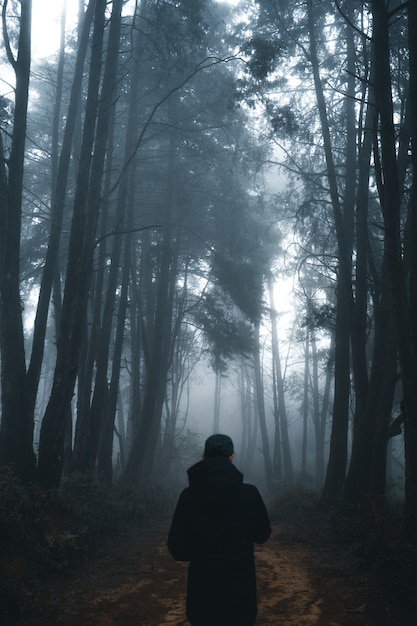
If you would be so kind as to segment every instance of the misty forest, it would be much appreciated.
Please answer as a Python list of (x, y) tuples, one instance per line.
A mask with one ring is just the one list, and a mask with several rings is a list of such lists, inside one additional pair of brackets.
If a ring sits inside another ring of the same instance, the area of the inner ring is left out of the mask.
[(25, 581), (22, 562), (45, 560), (41, 567), (62, 570), (78, 534), (113, 535), (122, 520), (168, 517), (189, 466), (200, 459), (206, 436), (218, 431), (234, 438), (237, 467), (264, 493), (272, 512), (287, 506), (330, 520), (339, 539), (355, 542), (377, 563), (384, 544), (385, 565), (401, 553), (401, 581), (411, 603), (417, 571), (417, 5), (417, 0), (239, 0), (64, 0), (55, 24), (57, 49), (42, 56), (34, 38), (41, 21), (39, 0), (3, 0), (0, 46), (0, 351), (1, 381), (0, 468), (0, 528), (6, 553), (0, 572), (5, 581), (0, 596), (16, 613), (25, 604), (17, 591), (10, 591), (10, 578)]

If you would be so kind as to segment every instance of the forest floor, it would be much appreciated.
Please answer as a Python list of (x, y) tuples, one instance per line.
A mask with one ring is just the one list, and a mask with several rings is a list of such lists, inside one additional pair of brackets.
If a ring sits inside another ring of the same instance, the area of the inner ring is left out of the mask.
[[(377, 570), (368, 566), (359, 551), (335, 537), (330, 524), (324, 524), (318, 519), (274, 524), (272, 536), (266, 544), (256, 547), (259, 604), (257, 626), (413, 626), (417, 621), (411, 614), (411, 608), (399, 599), (388, 598)], [(131, 529), (104, 544), (94, 556), (73, 570), (53, 580), (44, 581), (37, 589), (31, 613), (9, 621), (2, 621), (3, 626), (117, 626), (187, 626), (184, 608), (187, 565), (173, 561), (166, 548), (167, 526), (159, 524), (157, 528)]]

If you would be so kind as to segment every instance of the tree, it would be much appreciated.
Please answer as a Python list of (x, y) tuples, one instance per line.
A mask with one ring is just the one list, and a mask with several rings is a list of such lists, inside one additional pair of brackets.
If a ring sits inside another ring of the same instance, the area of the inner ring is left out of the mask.
[[(142, 137), (146, 137), (164, 176), (156, 175), (153, 167), (148, 181), (156, 202), (150, 206), (161, 226), (153, 232), (146, 232), (139, 243), (140, 255), (138, 304), (141, 310), (142, 353), (137, 355), (141, 362), (142, 383), (140, 404), (133, 434), (132, 444), (124, 473), (125, 479), (148, 480), (152, 473), (162, 440), (163, 410), (166, 399), (168, 379), (177, 344), (181, 337), (180, 327), (187, 322), (186, 300), (179, 306), (184, 298), (191, 298), (191, 308), (200, 288), (197, 282), (209, 272), (210, 250), (218, 238), (217, 223), (211, 215), (218, 209), (228, 207), (229, 191), (226, 203), (220, 198), (229, 183), (219, 184), (222, 167), (231, 170), (233, 133), (242, 134), (242, 114), (232, 108), (233, 87), (232, 78), (221, 57), (207, 56), (206, 28), (203, 21), (195, 22), (195, 12), (186, 2), (180, 14), (166, 5), (158, 22), (158, 54), (163, 50), (161, 80), (158, 85), (160, 98), (151, 110), (151, 123), (145, 122)], [(224, 138), (229, 132), (231, 146), (220, 155), (218, 146), (225, 147)], [(156, 123), (169, 129), (164, 133), (150, 134)], [(184, 56), (184, 35), (189, 35), (188, 56)], [(194, 290), (190, 289), (189, 277), (194, 273)], [(155, 68), (155, 55), (149, 59), (150, 67)], [(153, 24), (149, 13), (147, 24)], [(161, 31), (161, 25), (170, 27)]]
[[(257, 37), (252, 40), (250, 65), (254, 78), (251, 90), (246, 91), (252, 99), (257, 92), (268, 116), (274, 139), (294, 187), (290, 204), (297, 215), (297, 232), (315, 260), (318, 270), (327, 276), (336, 293), (335, 390), (330, 453), (327, 476), (322, 496), (322, 504), (332, 504), (343, 494), (350, 505), (369, 499), (369, 489), (382, 490), (373, 480), (385, 472), (381, 460), (384, 456), (381, 446), (386, 445), (386, 437), (373, 438), (373, 427), (386, 432), (395, 388), (395, 365), (391, 341), (374, 346), (374, 341), (380, 342), (389, 322), (382, 313), (381, 303), (385, 302), (383, 279), (384, 253), (377, 227), (378, 204), (372, 203), (372, 217), (367, 212), (373, 184), (371, 158), (375, 124), (373, 61), (366, 8), (347, 3), (337, 5), (337, 13), (332, 3), (307, 3), (307, 11), (290, 11), (286, 3), (264, 0), (260, 5)], [(354, 401), (353, 439), (348, 478), (345, 486), (345, 474), (347, 461), (350, 399)], [(402, 180), (406, 178), (406, 128), (401, 134), (399, 162)], [(307, 85), (313, 86), (318, 107), (313, 108)], [(295, 187), (301, 179), (305, 185), (304, 197)], [(378, 355), (370, 367), (369, 354), (374, 348)], [(383, 410), (374, 401), (375, 397), (386, 399)], [(373, 368), (379, 369), (382, 362), (384, 375), (374, 376)], [(292, 77), (291, 86), (285, 81), (284, 72)], [(308, 68), (312, 68), (313, 85), (310, 80)], [(274, 93), (278, 91), (281, 97), (278, 103)], [(362, 142), (357, 150), (356, 136)], [(398, 115), (407, 107), (399, 106)], [(298, 89), (292, 89), (298, 77)]]
[[(34, 326), (31, 356), (27, 374), (28, 400), (30, 411), (34, 414), (38, 388), (44, 353), (45, 339), (52, 289), (56, 278), (66, 197), (68, 189), (68, 181), (73, 144), (83, 82), (84, 65), (87, 53), (90, 30), (94, 12), (95, 1), (91, 0), (88, 5), (86, 12), (83, 18), (69, 103), (66, 115), (66, 121), (61, 150), (58, 156), (58, 121), (61, 102), (61, 86), (64, 61), (64, 38), (61, 34), (61, 43), (53, 124), (51, 175), (51, 209), (50, 224), (48, 236), (48, 246), (45, 258)], [(59, 316), (56, 310), (56, 323), (59, 324)]]
[[(265, 476), (268, 489), (272, 489), (273, 470), (266, 416), (264, 393), (264, 386), (261, 363), (261, 352), (260, 329), (263, 311), (264, 290), (271, 270), (272, 261), (279, 252), (280, 233), (268, 222), (270, 216), (265, 206), (262, 195), (254, 202), (246, 201), (247, 207), (240, 205), (240, 219), (238, 224), (233, 218), (224, 225), (221, 247), (215, 257), (213, 270), (221, 287), (247, 320), (252, 325), (254, 342), (253, 349), (253, 363), (255, 399), (262, 441), (262, 450), (265, 468)], [(255, 208), (262, 209), (256, 212)]]
[(19, 29), (16, 58), (13, 53), (7, 25), (8, 0), (4, 0), (2, 10), (3, 36), (8, 60), (14, 71), (16, 81), (13, 123), (9, 156), (7, 158), (2, 138), (0, 145), (0, 304), (1, 391), (2, 413), (0, 431), (0, 465), (12, 464), (20, 477), (25, 480), (33, 479), (35, 467), (35, 457), (33, 449), (33, 436), (34, 420), (27, 402), (26, 385), (26, 370), (20, 288), (20, 263), (23, 179), (31, 56), (31, 24), (32, 2), (28, 0), (20, 4)]
[[(363, 81), (361, 92), (361, 103), (365, 110), (365, 122), (358, 141), (358, 186), (356, 206), (356, 257), (355, 298), (352, 319), (352, 363), (355, 386), (355, 406), (351, 458), (344, 488), (344, 498), (353, 508), (365, 503), (369, 494), (372, 456), (369, 452), (373, 445), (372, 437), (375, 403), (381, 378), (380, 372), (375, 376), (368, 374), (367, 337), (369, 331), (367, 318), (369, 289), (368, 280), (368, 267), (374, 267), (373, 276), (375, 288), (372, 290), (375, 325), (374, 350), (383, 351), (386, 344), (378, 345), (379, 341), (376, 328), (384, 313), (384, 305), (379, 301), (382, 292), (381, 277), (378, 261), (374, 265), (369, 257), (369, 185), (371, 173), (371, 159), (375, 122), (375, 114), (373, 90), (373, 79), (372, 74), (368, 81)], [(373, 362), (377, 368), (383, 361), (380, 352)], [(369, 378), (373, 379), (375, 387), (375, 396), (369, 385)], [(366, 77), (373, 69), (373, 62), (370, 68), (364, 67)], [(366, 49), (362, 58), (366, 59)]]
[[(322, 503), (327, 506), (334, 503), (339, 495), (344, 481), (347, 461), (347, 448), (350, 372), (349, 348), (352, 300), (351, 285), (351, 256), (346, 215), (341, 207), (327, 111), (322, 82), (319, 71), (319, 63), (316, 44), (315, 19), (311, 0), (307, 2), (310, 51), (309, 52), (313, 74), (318, 108), (320, 119), (327, 170), (327, 174), (336, 232), (338, 251), (338, 272), (335, 339), (335, 385), (333, 415), (329, 461), (322, 496)], [(351, 128), (347, 128), (347, 135), (351, 132)]]
[[(405, 451), (406, 465), (405, 488), (406, 497), (405, 502), (406, 523), (409, 536), (415, 543), (416, 537), (417, 507), (417, 459), (415, 454), (417, 439), (417, 402), (415, 392), (417, 380), (417, 357), (415, 337), (415, 321), (412, 316), (416, 293), (407, 289), (407, 281), (415, 289), (415, 254), (411, 256), (412, 262), (407, 268), (403, 259), (408, 258), (410, 241), (405, 241), (406, 251), (403, 257), (403, 244), (401, 234), (401, 207), (392, 91), (386, 87), (392, 85), (390, 62), (389, 27), (391, 16), (385, 3), (372, 2), (373, 28), (373, 36), (375, 48), (375, 98), (379, 124), (378, 129), (379, 144), (376, 149), (380, 167), (378, 188), (384, 222), (384, 240), (386, 255), (390, 297), (390, 303), (395, 318), (405, 417)], [(409, 222), (414, 232), (416, 220), (415, 216), (416, 210), (415, 201), (409, 204)], [(409, 15), (411, 19), (409, 27), (415, 23), (415, 6), (411, 6)], [(415, 66), (411, 64), (412, 77), (415, 81)], [(412, 81), (412, 93), (415, 94), (415, 86)], [(415, 170), (412, 182), (415, 186)]]
[(273, 277), (271, 272), (268, 276), (268, 286), (270, 306), (272, 346), (273, 356), (273, 375), (274, 395), (276, 418), (276, 442), (274, 456), (274, 465), (275, 471), (280, 478), (280, 457), (281, 442), (282, 442), (283, 478), (288, 485), (292, 484), (294, 479), (294, 475), (290, 447), (288, 429), (286, 404), (285, 399), (284, 382), (281, 365), (277, 327), (276, 323), (278, 314), (275, 308), (275, 302), (273, 290)]
[(38, 476), (41, 484), (48, 487), (58, 485), (62, 475), (65, 427), (78, 370), (80, 352), (85, 334), (86, 315), (92, 268), (91, 261), (100, 203), (100, 191), (107, 140), (108, 124), (111, 107), (114, 102), (115, 72), (117, 61), (115, 50), (118, 46), (121, 3), (113, 3), (111, 26), (115, 39), (110, 38), (99, 107), (99, 93), (102, 63), (102, 55), (106, 2), (98, 0), (95, 10), (88, 93), (76, 193), (75, 197), (60, 330), (57, 342), (57, 358), (51, 394), (42, 423), (39, 446)]

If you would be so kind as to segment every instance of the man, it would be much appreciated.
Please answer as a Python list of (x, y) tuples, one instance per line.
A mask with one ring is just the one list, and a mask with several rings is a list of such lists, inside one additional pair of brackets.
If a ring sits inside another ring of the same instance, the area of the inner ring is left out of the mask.
[(266, 542), (271, 532), (268, 514), (259, 492), (255, 486), (243, 483), (243, 475), (232, 463), (234, 455), (232, 440), (227, 435), (215, 434), (207, 439), (202, 460), (188, 470), (189, 486), (180, 494), (168, 538), (168, 547), (175, 561), (189, 561), (186, 608), (187, 617), (192, 626), (254, 626), (257, 610), (256, 580), (253, 544)]

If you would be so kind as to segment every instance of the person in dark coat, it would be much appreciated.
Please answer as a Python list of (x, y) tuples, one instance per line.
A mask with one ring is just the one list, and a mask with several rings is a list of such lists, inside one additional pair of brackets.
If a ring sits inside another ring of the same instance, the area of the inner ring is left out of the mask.
[(260, 493), (254, 485), (243, 483), (243, 475), (232, 463), (234, 455), (232, 440), (226, 435), (216, 434), (207, 439), (202, 460), (188, 469), (189, 486), (182, 491), (176, 507), (168, 537), (168, 548), (175, 561), (189, 561), (186, 606), (187, 617), (192, 626), (254, 626), (257, 612), (256, 578), (254, 556), (254, 543), (264, 543), (270, 537), (271, 529), (268, 514)]

